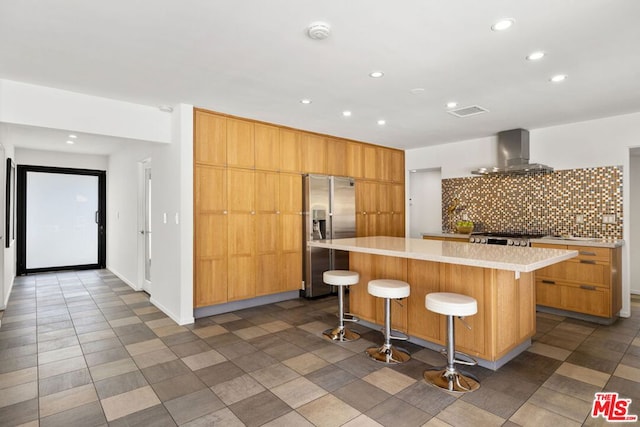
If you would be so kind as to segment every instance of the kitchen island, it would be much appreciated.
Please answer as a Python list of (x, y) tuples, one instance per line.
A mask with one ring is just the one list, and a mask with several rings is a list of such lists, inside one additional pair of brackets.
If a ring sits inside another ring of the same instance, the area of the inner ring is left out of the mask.
[(411, 295), (405, 300), (392, 305), (392, 326), (409, 335), (412, 341), (430, 348), (439, 349), (445, 344), (445, 317), (425, 310), (425, 295), (432, 292), (456, 292), (474, 297), (478, 302), (478, 313), (465, 319), (472, 329), (457, 327), (456, 332), (457, 349), (477, 357), (481, 365), (495, 370), (528, 347), (535, 332), (535, 292), (533, 271), (578, 256), (577, 251), (557, 249), (514, 247), (392, 237), (375, 236), (309, 242), (311, 246), (350, 251), (350, 269), (360, 274), (360, 284), (350, 287), (350, 311), (366, 323), (381, 325), (383, 321), (382, 301), (369, 295), (367, 291), (367, 281), (382, 278), (402, 280), (411, 284)]

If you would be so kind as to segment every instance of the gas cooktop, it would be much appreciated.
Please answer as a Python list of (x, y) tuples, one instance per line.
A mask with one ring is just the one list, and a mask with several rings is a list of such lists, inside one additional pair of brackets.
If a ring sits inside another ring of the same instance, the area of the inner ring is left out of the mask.
[(513, 232), (478, 232), (470, 235), (469, 242), (471, 243), (504, 245), (513, 246), (530, 246), (531, 244), (530, 240), (542, 238), (547, 235), (543, 233)]

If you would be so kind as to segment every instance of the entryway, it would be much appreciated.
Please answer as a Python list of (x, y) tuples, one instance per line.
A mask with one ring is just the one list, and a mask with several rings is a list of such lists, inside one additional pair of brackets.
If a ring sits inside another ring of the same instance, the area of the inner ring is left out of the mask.
[(106, 171), (36, 166), (19, 165), (17, 169), (17, 275), (49, 271), (106, 268)]

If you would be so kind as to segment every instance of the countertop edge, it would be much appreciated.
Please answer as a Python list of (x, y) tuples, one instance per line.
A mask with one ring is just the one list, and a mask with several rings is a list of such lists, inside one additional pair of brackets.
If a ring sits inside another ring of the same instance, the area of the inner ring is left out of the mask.
[[(570, 259), (578, 255), (577, 251), (557, 249), (564, 252), (564, 253), (552, 256), (544, 260), (525, 265), (506, 262), (494, 261), (489, 261), (480, 259), (462, 258), (426, 253), (401, 251), (379, 248), (355, 246), (338, 243), (331, 241), (311, 241), (307, 243), (309, 247), (317, 247), (378, 255), (445, 263), (485, 268), (527, 273), (563, 261)], [(524, 250), (530, 249), (545, 250), (544, 248), (517, 248)], [(468, 243), (460, 243), (450, 242), (450, 244), (456, 244), (465, 245)], [(556, 249), (549, 249), (555, 251)]]

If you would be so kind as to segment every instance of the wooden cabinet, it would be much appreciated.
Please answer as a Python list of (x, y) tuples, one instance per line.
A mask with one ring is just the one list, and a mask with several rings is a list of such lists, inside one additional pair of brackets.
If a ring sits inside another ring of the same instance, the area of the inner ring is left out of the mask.
[(200, 307), (276, 293), (300, 289), (302, 280), (302, 174), (310, 173), (370, 179), (356, 183), (358, 209), (356, 224), (358, 236), (381, 235), (404, 236), (404, 151), (396, 150), (277, 126), (199, 109), (194, 109), (194, 306)]
[(226, 128), (226, 118), (221, 116), (196, 109), (194, 113), (194, 118), (195, 122), (194, 129), (194, 159), (195, 163), (225, 166), (227, 161), (226, 142), (227, 133)]
[(335, 176), (351, 176), (348, 171), (347, 159), (348, 143), (344, 141), (332, 138), (327, 138), (327, 174)]
[(255, 151), (255, 168), (261, 170), (278, 171), (280, 168), (280, 144), (279, 127), (271, 126), (256, 123), (254, 127)]
[(446, 317), (425, 309), (425, 296), (432, 292), (453, 292), (471, 296), (477, 300), (478, 312), (472, 316), (468, 316), (463, 319), (472, 329), (467, 329), (456, 318), (456, 349), (477, 357), (494, 361), (506, 355), (521, 343), (535, 334), (535, 300), (533, 273), (521, 273), (519, 279), (514, 272), (451, 264), (350, 252), (350, 269), (360, 273), (360, 284), (350, 287), (350, 311), (364, 320), (382, 325), (382, 300), (368, 294), (366, 284), (372, 279), (387, 278), (407, 281), (411, 287), (410, 296), (400, 302), (392, 302), (392, 327), (413, 336), (444, 345), (446, 338)]
[(327, 173), (327, 145), (326, 140), (322, 137), (314, 134), (302, 133), (301, 136), (302, 171), (306, 173), (325, 174)]
[[(360, 273), (360, 284), (349, 287), (350, 310), (364, 320), (380, 324), (384, 323), (384, 303), (383, 299), (371, 296), (367, 290), (367, 284), (370, 280), (381, 279), (391, 279), (407, 281), (407, 259), (382, 256), (360, 253), (350, 252), (350, 269), (354, 269)], [(393, 300), (391, 304), (392, 327), (403, 332), (407, 333), (407, 309), (406, 300)]]
[(300, 175), (281, 173), (279, 177), (280, 181), (279, 190), (280, 194), (279, 209), (279, 229), (278, 244), (280, 272), (280, 282), (284, 291), (301, 289), (302, 280), (302, 256), (303, 250), (302, 243), (303, 239), (302, 232), (302, 179)]
[(561, 249), (577, 250), (579, 254), (577, 257), (536, 271), (536, 299), (538, 305), (590, 315), (608, 318), (615, 317), (621, 308), (621, 280), (620, 273), (621, 248), (611, 248), (535, 243), (531, 246)]
[(195, 169), (195, 210), (194, 233), (196, 237), (194, 247), (195, 252), (194, 261), (195, 265), (194, 272), (194, 306), (198, 307), (227, 302), (227, 245), (228, 240), (226, 176), (226, 169), (221, 168), (197, 165)]
[(405, 233), (404, 222), (404, 186), (400, 184), (394, 184), (372, 181), (357, 180), (356, 185), (356, 235), (359, 237), (379, 235), (399, 237), (404, 237)]
[(279, 133), (280, 147), (280, 171), (287, 172), (294, 172), (298, 173), (302, 172), (301, 161), (302, 156), (301, 152), (300, 133), (289, 129), (280, 129)]
[(228, 301), (250, 298), (255, 296), (255, 192), (255, 174), (252, 170), (232, 169), (227, 169), (228, 227)]
[(227, 165), (231, 167), (248, 168), (253, 169), (255, 166), (255, 153), (254, 130), (254, 123), (242, 120), (227, 118), (226, 129), (227, 127)]
[(363, 178), (364, 175), (363, 170), (363, 151), (364, 145), (359, 143), (351, 142), (347, 142), (347, 156), (346, 160), (347, 164), (347, 175), (354, 178)]

